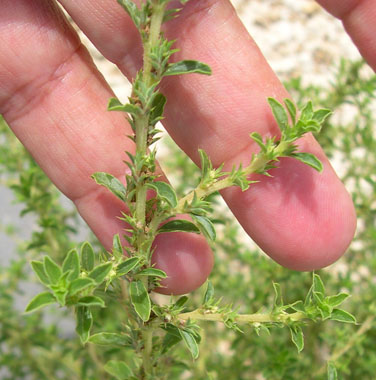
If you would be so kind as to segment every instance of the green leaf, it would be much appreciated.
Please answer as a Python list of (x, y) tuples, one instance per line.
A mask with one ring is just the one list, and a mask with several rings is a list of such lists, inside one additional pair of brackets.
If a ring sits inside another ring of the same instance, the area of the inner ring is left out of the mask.
[(148, 182), (147, 186), (152, 189), (156, 191), (159, 198), (160, 198), (167, 202), (172, 208), (176, 207), (178, 203), (177, 196), (173, 188), (168, 183), (160, 181), (149, 183)]
[(157, 93), (154, 98), (151, 106), (150, 119), (152, 125), (154, 125), (157, 121), (161, 120), (164, 112), (164, 108), (166, 103), (166, 97), (161, 93)]
[(333, 363), (332, 362), (328, 362), (327, 365), (327, 380), (337, 380), (338, 378), (337, 371)]
[(308, 121), (312, 119), (313, 115), (313, 108), (312, 103), (310, 100), (303, 108), (301, 111), (300, 120), (304, 121)]
[(104, 346), (130, 346), (132, 342), (131, 338), (129, 336), (116, 333), (103, 332), (101, 333), (95, 334), (90, 337), (88, 341), (91, 343)]
[(321, 162), (317, 157), (312, 154), (308, 153), (294, 153), (290, 156), (308, 165), (313, 168), (319, 172), (322, 172), (323, 168), (323, 166)]
[(81, 250), (81, 262), (83, 269), (89, 272), (93, 270), (95, 261), (95, 257), (93, 249), (90, 243), (86, 242), (82, 245)]
[(98, 173), (94, 173), (91, 177), (96, 181), (96, 183), (105, 187), (109, 190), (116, 196), (123, 201), (127, 200), (126, 199), (126, 190), (124, 185), (116, 178), (110, 174), (102, 172), (96, 172)]
[(115, 257), (120, 258), (123, 256), (123, 249), (119, 234), (115, 234), (113, 238), (113, 253)]
[(276, 120), (279, 127), (282, 132), (288, 127), (288, 118), (287, 114), (283, 105), (273, 98), (268, 98), (268, 102), (272, 110), (275, 120)]
[(179, 329), (179, 332), (184, 342), (191, 353), (192, 357), (196, 360), (199, 354), (199, 348), (196, 340), (194, 336), (188, 331), (184, 329)]
[(155, 268), (147, 268), (137, 273), (137, 275), (141, 275), (152, 276), (162, 278), (167, 278), (167, 274), (162, 270)]
[(140, 262), (140, 258), (138, 257), (131, 257), (118, 265), (116, 269), (116, 272), (117, 276), (121, 276), (125, 275), (135, 268)]
[(77, 304), (82, 306), (91, 307), (98, 306), (103, 308), (105, 305), (104, 301), (100, 298), (95, 296), (84, 296), (86, 297), (81, 297), (77, 302)]
[(111, 98), (109, 102), (107, 107), (108, 111), (117, 111), (126, 112), (135, 115), (139, 115), (141, 110), (136, 106), (129, 103), (125, 104), (122, 104), (119, 100), (115, 98)]
[(214, 288), (211, 282), (209, 281), (208, 280), (207, 287), (204, 297), (203, 302), (205, 304), (206, 304), (210, 302), (213, 299), (214, 295)]
[(49, 279), (51, 284), (56, 284), (59, 280), (62, 273), (60, 268), (49, 256), (45, 256), (44, 259), (44, 269), (46, 274)]
[(200, 157), (201, 177), (201, 181), (205, 181), (210, 175), (211, 172), (213, 168), (212, 164), (208, 156), (204, 150), (200, 149), (199, 150)]
[(36, 274), (40, 281), (41, 282), (45, 285), (49, 285), (50, 283), (50, 281), (45, 271), (43, 263), (39, 261), (31, 261), (31, 265), (33, 270)]
[(323, 283), (319, 275), (315, 273), (313, 275), (313, 290), (314, 292), (318, 292), (322, 294), (323, 296), (325, 293), (325, 288)]
[(195, 221), (198, 227), (205, 237), (210, 240), (215, 241), (216, 237), (216, 232), (213, 224), (207, 217), (203, 216), (195, 215), (191, 214), (192, 219)]
[(340, 309), (334, 309), (331, 314), (330, 319), (333, 320), (345, 323), (351, 323), (355, 324), (356, 322), (356, 318), (351, 314), (344, 310)]
[(304, 346), (304, 342), (303, 333), (301, 327), (297, 325), (291, 325), (293, 326), (289, 326), (291, 334), (292, 341), (295, 345), (298, 351), (299, 352), (301, 352), (303, 350)]
[(53, 303), (56, 303), (56, 299), (52, 293), (48, 292), (43, 292), (34, 297), (27, 306), (25, 310), (25, 312), (31, 312)]
[(159, 228), (158, 232), (160, 233), (169, 232), (187, 232), (200, 233), (200, 231), (195, 224), (189, 221), (185, 220), (173, 220), (168, 222)]
[(312, 119), (316, 121), (320, 124), (322, 124), (332, 112), (328, 109), (319, 109), (313, 113)]
[(71, 282), (68, 289), (69, 291), (69, 295), (72, 296), (83, 290), (89, 288), (87, 287), (93, 286), (95, 285), (95, 281), (92, 279), (87, 277), (85, 278), (78, 278)]
[(105, 279), (111, 270), (112, 268), (112, 263), (110, 262), (99, 265), (99, 266), (96, 267), (90, 272), (88, 276), (94, 280), (97, 284), (101, 284)]
[(274, 293), (275, 293), (274, 298), (273, 309), (275, 309), (279, 308), (283, 306), (283, 300), (282, 293), (280, 288), (280, 284), (276, 283), (273, 283)]
[(129, 290), (131, 301), (136, 312), (139, 316), (144, 322), (148, 321), (150, 317), (151, 307), (151, 302), (147, 291), (142, 281), (141, 280), (137, 280), (130, 283)]
[(332, 307), (336, 307), (343, 303), (349, 296), (349, 294), (343, 293), (339, 293), (339, 294), (331, 296), (328, 296), (326, 299), (327, 303)]
[(140, 26), (141, 16), (141, 12), (137, 7), (135, 3), (131, 0), (118, 0), (118, 3), (121, 5), (131, 18), (137, 28), (141, 27)]
[(178, 308), (180, 308), (184, 306), (184, 304), (188, 301), (188, 297), (186, 296), (182, 296), (175, 302), (174, 306)]
[(201, 62), (192, 60), (185, 60), (175, 63), (169, 64), (167, 69), (164, 73), (163, 76), (167, 76), (184, 74), (195, 73), (207, 75), (211, 75), (212, 73), (211, 68), (207, 65)]
[(105, 364), (104, 369), (107, 372), (118, 380), (126, 380), (130, 378), (133, 374), (131, 370), (127, 365), (126, 363), (122, 361), (111, 360)]
[(289, 113), (293, 124), (295, 124), (296, 118), (296, 108), (294, 104), (290, 99), (286, 98), (284, 101), (286, 107)]
[(162, 353), (166, 353), (170, 348), (178, 343), (182, 340), (182, 337), (177, 327), (171, 324), (167, 324), (163, 329), (167, 331), (167, 332), (163, 340), (162, 347), (163, 345)]
[(70, 270), (71, 272), (69, 276), (69, 280), (74, 280), (78, 278), (80, 271), (80, 265), (78, 253), (76, 249), (71, 249), (66, 256), (62, 265), (62, 269), (63, 273), (68, 271)]
[(80, 306), (76, 307), (76, 321), (77, 319), (76, 331), (79, 336), (82, 343), (85, 344), (88, 340), (90, 335), (90, 331), (93, 323), (93, 320), (91, 312), (89, 308), (84, 306)]

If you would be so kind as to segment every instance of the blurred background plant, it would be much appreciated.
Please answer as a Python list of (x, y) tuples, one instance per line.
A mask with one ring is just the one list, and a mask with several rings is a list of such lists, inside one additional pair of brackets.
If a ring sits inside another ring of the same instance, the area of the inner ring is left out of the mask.
[[(241, 326), (243, 332), (230, 330), (216, 323), (206, 322), (201, 331), (200, 356), (194, 362), (183, 346), (174, 351), (165, 379), (315, 379), (336, 379), (335, 367), (341, 379), (373, 379), (376, 362), (375, 336), (376, 260), (374, 253), (376, 246), (376, 164), (375, 109), (376, 79), (363, 62), (343, 59), (333, 70), (335, 74), (330, 84), (308, 83), (295, 75), (285, 83), (300, 107), (310, 99), (318, 107), (331, 108), (335, 113), (326, 123), (318, 138), (324, 149), (339, 170), (339, 175), (353, 196), (358, 216), (358, 229), (356, 237), (345, 256), (337, 263), (319, 272), (329, 295), (342, 291), (352, 295), (343, 308), (356, 315), (358, 326), (330, 322), (304, 326), (305, 348), (300, 354), (293, 346), (288, 329), (261, 330), (259, 335), (254, 327)], [(120, 355), (127, 356), (132, 361), (133, 350), (108, 348), (89, 344), (84, 349), (74, 331), (74, 317), (63, 309), (49, 307), (28, 316), (22, 313), (30, 297), (41, 289), (29, 265), (30, 260), (39, 259), (46, 253), (61, 264), (68, 249), (87, 239), (100, 251), (100, 246), (83, 225), (76, 213), (54, 187), (11, 133), (5, 122), (0, 119), (0, 184), (10, 189), (21, 218), (10, 224), (2, 217), (0, 231), (8, 236), (16, 248), (9, 262), (0, 266), (0, 380), (30, 379), (110, 379), (101, 364)], [(214, 248), (216, 263), (210, 280), (224, 304), (231, 303), (243, 313), (253, 313), (272, 305), (274, 296), (273, 283), (279, 283), (286, 303), (304, 298), (311, 285), (313, 275), (284, 269), (270, 260), (246, 237), (232, 218), (223, 212), (223, 207), (218, 198), (215, 210), (215, 219), (218, 236)], [(200, 172), (170, 140), (166, 138), (163, 159), (165, 172), (173, 174), (174, 187), (183, 193), (199, 178)], [(110, 307), (97, 311), (94, 320), (103, 330), (116, 331), (121, 330), (123, 310), (120, 305), (108, 298), (105, 303)], [(190, 306), (199, 305), (204, 291), (200, 289), (193, 293)], [(24, 218), (29, 218), (29, 223), (23, 223)], [(327, 372), (327, 360), (331, 363)]]

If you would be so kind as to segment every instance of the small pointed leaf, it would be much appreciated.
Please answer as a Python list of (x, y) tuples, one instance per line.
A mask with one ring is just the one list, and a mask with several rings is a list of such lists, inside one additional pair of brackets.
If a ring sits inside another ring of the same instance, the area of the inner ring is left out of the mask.
[(159, 228), (158, 232), (160, 233), (167, 232), (187, 232), (200, 233), (200, 231), (196, 226), (195, 224), (189, 221), (185, 220), (173, 220), (168, 222)]
[(112, 268), (112, 263), (110, 262), (99, 265), (99, 266), (96, 267), (90, 272), (88, 276), (94, 280), (97, 284), (101, 284), (105, 279), (111, 270)]
[(356, 318), (351, 314), (344, 310), (340, 309), (334, 309), (331, 314), (330, 319), (333, 320), (346, 323), (351, 323), (355, 324), (356, 322)]
[(213, 224), (207, 217), (203, 216), (195, 215), (191, 214), (192, 219), (196, 222), (196, 224), (200, 230), (206, 238), (212, 241), (215, 241), (216, 237), (216, 232)]
[(31, 261), (31, 265), (33, 270), (36, 274), (40, 281), (45, 285), (49, 285), (50, 283), (50, 281), (45, 271), (43, 263), (39, 261)]
[(308, 165), (313, 168), (319, 172), (322, 172), (323, 168), (323, 166), (321, 162), (317, 157), (312, 154), (308, 153), (295, 153), (291, 154), (291, 156), (300, 161)]
[(90, 337), (88, 341), (91, 343), (104, 346), (127, 346), (131, 345), (132, 341), (130, 337), (129, 336), (116, 333), (103, 332), (101, 333), (95, 334)]
[(303, 350), (304, 346), (304, 340), (303, 333), (301, 327), (297, 325), (292, 325), (294, 326), (290, 326), (290, 329), (292, 341), (295, 345), (298, 351), (299, 352), (301, 352)]
[(48, 292), (43, 292), (34, 297), (27, 306), (25, 310), (25, 312), (31, 312), (48, 305), (54, 303), (56, 303), (56, 299), (52, 293)]
[(93, 320), (91, 312), (89, 308), (84, 306), (79, 306), (77, 307), (76, 308), (76, 321), (77, 319), (76, 331), (79, 336), (82, 343), (84, 344), (88, 341), (90, 334), (90, 330), (92, 326), (93, 322)]
[(150, 317), (151, 307), (151, 302), (147, 291), (142, 281), (138, 280), (131, 282), (129, 288), (130, 298), (136, 312), (139, 316), (144, 322), (148, 321)]
[(126, 380), (128, 379), (133, 375), (131, 370), (126, 363), (122, 361), (111, 360), (105, 364), (104, 369), (107, 372), (118, 380)]
[(137, 273), (137, 275), (141, 275), (152, 276), (162, 278), (167, 278), (167, 274), (162, 270), (155, 268), (147, 268)]
[(95, 281), (92, 279), (88, 277), (84, 278), (78, 278), (71, 282), (69, 286), (69, 295), (72, 296), (88, 288), (88, 287), (96, 285)]
[(80, 298), (77, 303), (79, 305), (89, 307), (97, 306), (101, 307), (105, 307), (105, 303), (104, 302), (101, 298), (94, 296), (86, 296)]
[(268, 102), (272, 110), (275, 119), (281, 131), (284, 131), (288, 126), (288, 119), (287, 114), (284, 107), (276, 99), (272, 98), (268, 98)]
[(214, 288), (211, 282), (209, 281), (208, 280), (207, 287), (204, 297), (203, 302), (205, 304), (206, 304), (212, 300), (214, 296)]
[(81, 260), (82, 266), (85, 271), (89, 272), (93, 270), (95, 261), (95, 257), (93, 249), (90, 243), (86, 242), (82, 245), (81, 250)]
[(131, 257), (118, 265), (116, 269), (116, 272), (117, 276), (121, 276), (125, 275), (135, 268), (140, 262), (140, 258), (138, 257)]
[(209, 66), (201, 62), (192, 60), (184, 60), (179, 62), (170, 64), (167, 69), (163, 75), (166, 76), (185, 74), (194, 73), (202, 74), (207, 75), (211, 75), (212, 72)]
[(70, 270), (71, 272), (69, 276), (69, 280), (74, 280), (78, 278), (80, 271), (80, 265), (78, 253), (76, 249), (71, 249), (68, 253), (64, 260), (63, 264), (62, 265), (62, 269), (63, 273), (68, 271)]
[(44, 259), (44, 269), (47, 276), (52, 284), (56, 284), (59, 280), (62, 273), (60, 268), (49, 256), (45, 256)]
[(160, 181), (156, 181), (158, 182), (154, 182), (147, 184), (148, 187), (154, 189), (157, 193), (158, 197), (162, 199), (168, 203), (172, 208), (176, 207), (178, 202), (176, 193), (175, 192), (173, 188), (168, 183)]
[(179, 329), (180, 334), (184, 342), (191, 353), (191, 354), (194, 359), (198, 359), (197, 358), (199, 354), (199, 348), (196, 340), (192, 334), (190, 332), (183, 329)]
[(96, 183), (105, 187), (109, 190), (120, 199), (123, 201), (127, 200), (126, 199), (126, 190), (124, 185), (116, 178), (112, 175), (107, 173), (101, 172), (97, 172), (92, 175), (92, 177), (96, 182)]

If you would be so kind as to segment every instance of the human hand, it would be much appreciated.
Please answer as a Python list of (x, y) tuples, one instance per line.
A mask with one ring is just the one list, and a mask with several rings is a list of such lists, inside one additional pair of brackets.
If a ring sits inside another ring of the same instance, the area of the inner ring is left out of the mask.
[[(106, 112), (107, 101), (113, 94), (97, 71), (75, 34), (52, 1), (4, 0), (0, 17), (0, 110), (15, 133), (60, 190), (74, 201), (80, 213), (106, 248), (110, 248), (113, 234), (121, 232), (124, 227), (118, 219), (122, 203), (91, 180), (90, 175), (97, 171), (108, 172), (124, 180), (124, 152), (134, 149), (124, 137), (132, 132), (121, 115)], [(212, 66), (214, 76), (205, 79), (194, 76), (172, 78), (164, 83), (162, 90), (167, 96), (167, 117), (164, 124), (171, 135), (194, 161), (198, 162), (197, 148), (205, 149), (216, 166), (224, 161), (227, 168), (238, 162), (247, 163), (256, 148), (248, 136), (251, 131), (274, 135), (278, 132), (266, 100), (269, 95), (283, 100), (288, 95), (245, 30), (228, 1), (191, 0), (179, 17), (169, 23), (166, 33), (177, 39), (180, 50), (174, 58), (198, 59)], [(235, 187), (222, 192), (225, 200), (246, 231), (274, 260), (292, 269), (309, 270), (328, 265), (342, 255), (353, 237), (355, 226), (355, 215), (351, 200), (316, 141), (311, 136), (300, 140), (301, 149), (319, 156), (324, 165), (324, 171), (320, 174), (292, 159), (282, 159), (279, 168), (273, 171), (273, 179), (264, 178), (244, 193)], [(62, 5), (107, 59), (114, 61), (128, 78), (133, 77), (141, 64), (141, 47), (138, 34), (131, 21), (114, 0), (60, 0)], [(190, 291), (204, 282), (212, 267), (212, 254), (203, 237), (190, 234), (173, 233), (158, 236), (154, 258), (158, 266), (168, 273), (166, 293), (182, 293)], [(372, 59), (361, 34), (353, 31), (357, 41), (372, 66)], [(330, 0), (322, 4), (330, 7)]]

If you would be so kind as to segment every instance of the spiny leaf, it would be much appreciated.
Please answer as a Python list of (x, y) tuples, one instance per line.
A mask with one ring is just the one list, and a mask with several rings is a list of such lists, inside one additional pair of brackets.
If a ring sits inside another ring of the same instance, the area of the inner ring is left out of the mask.
[(96, 183), (105, 187), (109, 190), (120, 199), (123, 201), (127, 200), (126, 199), (126, 190), (124, 185), (116, 178), (112, 175), (107, 173), (101, 172), (96, 172), (98, 173), (94, 173), (91, 177), (96, 181)]
[(191, 353), (192, 357), (196, 360), (199, 354), (199, 348), (195, 338), (190, 332), (184, 329), (179, 329), (179, 332), (184, 342)]
[(195, 73), (207, 75), (211, 75), (212, 72), (209, 66), (201, 62), (192, 60), (185, 60), (175, 63), (169, 64), (167, 69), (163, 75), (166, 76), (185, 74), (191, 73)]
[(88, 287), (96, 285), (94, 280), (88, 277), (84, 278), (78, 278), (71, 282), (68, 289), (69, 291), (69, 295), (72, 296), (83, 290), (88, 288)]
[(104, 302), (101, 298), (94, 296), (84, 296), (86, 297), (81, 297), (77, 302), (78, 305), (89, 307), (97, 306), (101, 307), (105, 307), (105, 303)]
[(105, 263), (98, 266), (91, 271), (88, 276), (94, 280), (97, 284), (101, 284), (112, 269), (112, 263), (110, 262), (106, 263)]
[(207, 217), (203, 216), (195, 215), (191, 214), (192, 219), (196, 222), (196, 224), (205, 237), (210, 240), (215, 241), (216, 237), (216, 232), (213, 224)]
[(80, 306), (76, 307), (76, 321), (77, 319), (76, 331), (79, 336), (82, 343), (85, 344), (88, 340), (90, 335), (90, 331), (93, 323), (93, 320), (91, 312), (89, 308), (85, 306)]
[(144, 322), (148, 321), (150, 317), (151, 307), (151, 302), (147, 291), (142, 281), (140, 280), (130, 282), (129, 291), (132, 304), (136, 312), (139, 316)]
[(50, 281), (45, 271), (43, 263), (39, 261), (31, 261), (31, 265), (33, 270), (36, 274), (41, 282), (45, 285), (49, 285), (50, 283)]
[(131, 257), (118, 265), (116, 269), (116, 272), (117, 276), (121, 276), (125, 275), (135, 268), (140, 262), (140, 258), (138, 257)]
[(339, 293), (339, 294), (327, 297), (327, 303), (332, 307), (336, 307), (343, 303), (345, 299), (349, 298), (349, 294), (343, 293)]
[(91, 343), (104, 346), (127, 346), (131, 345), (132, 341), (130, 337), (129, 336), (116, 333), (103, 332), (101, 333), (95, 334), (90, 337), (88, 341)]
[(312, 154), (308, 153), (295, 153), (291, 154), (291, 156), (300, 161), (308, 165), (313, 168), (319, 172), (322, 172), (323, 168), (323, 166), (321, 162), (317, 157)]
[(157, 182), (148, 183), (147, 186), (152, 189), (154, 189), (157, 193), (158, 197), (162, 199), (168, 203), (172, 208), (176, 207), (178, 202), (176, 193), (175, 192), (173, 188), (168, 183), (160, 181), (155, 181)]
[(332, 362), (328, 362), (327, 367), (327, 380), (337, 380), (338, 378), (337, 371), (333, 363)]
[(168, 222), (159, 228), (158, 232), (160, 233), (169, 232), (187, 232), (200, 233), (200, 231), (196, 226), (195, 224), (189, 221), (185, 220), (173, 220)]
[(141, 275), (152, 276), (162, 278), (167, 278), (167, 274), (162, 270), (155, 268), (147, 268), (137, 273), (137, 275)]
[(291, 335), (292, 341), (296, 347), (298, 351), (299, 352), (301, 352), (303, 350), (304, 346), (304, 342), (303, 333), (301, 327), (297, 325), (292, 325), (294, 326), (289, 326), (290, 328)]
[(111, 360), (105, 364), (104, 369), (107, 372), (118, 380), (126, 380), (130, 378), (133, 375), (131, 370), (125, 362), (121, 361), (113, 360)]
[(44, 259), (44, 269), (46, 274), (50, 281), (50, 283), (55, 284), (58, 282), (62, 272), (60, 268), (49, 256), (45, 256)]
[(120, 111), (129, 113), (133, 115), (139, 115), (141, 111), (138, 107), (129, 103), (125, 104), (125, 105), (121, 103), (118, 99), (114, 98), (111, 98), (109, 102), (107, 110), (112, 111)]
[(293, 124), (295, 124), (296, 118), (296, 108), (294, 104), (290, 99), (286, 98), (284, 101), (286, 107), (289, 113)]
[(80, 271), (80, 265), (78, 253), (76, 249), (71, 249), (66, 256), (62, 265), (62, 269), (63, 273), (68, 271), (70, 270), (71, 272), (69, 276), (69, 280), (74, 280), (78, 278)]
[(43, 292), (34, 297), (27, 306), (25, 310), (25, 312), (31, 312), (48, 305), (56, 302), (56, 297), (55, 299), (54, 295), (49, 292)]
[(271, 108), (276, 121), (279, 127), (282, 132), (288, 127), (288, 119), (287, 114), (284, 107), (276, 99), (272, 98), (268, 98), (268, 102)]
[(330, 319), (333, 320), (345, 323), (351, 323), (355, 324), (356, 323), (356, 319), (353, 315), (349, 313), (344, 310), (340, 309), (334, 309), (331, 314)]
[(205, 304), (206, 304), (210, 302), (213, 299), (214, 295), (214, 288), (211, 282), (209, 281), (208, 280), (207, 287), (204, 297), (203, 302)]
[(93, 249), (90, 243), (86, 242), (82, 245), (81, 250), (81, 261), (83, 269), (89, 272), (90, 271), (94, 268), (95, 258)]

